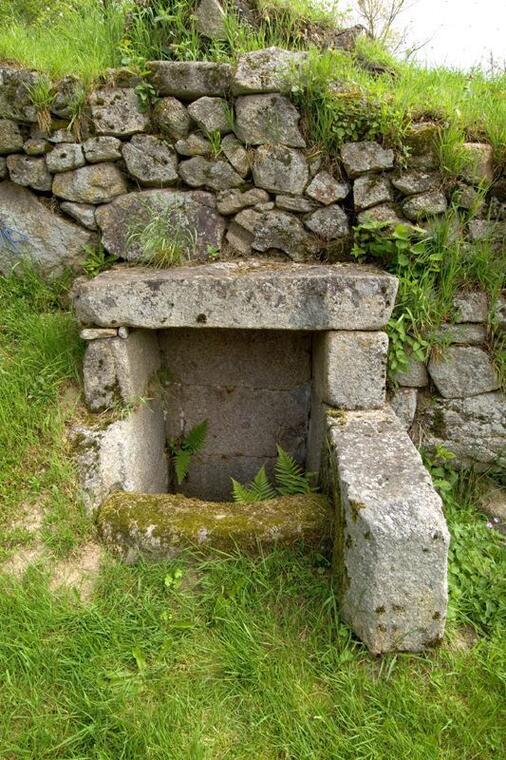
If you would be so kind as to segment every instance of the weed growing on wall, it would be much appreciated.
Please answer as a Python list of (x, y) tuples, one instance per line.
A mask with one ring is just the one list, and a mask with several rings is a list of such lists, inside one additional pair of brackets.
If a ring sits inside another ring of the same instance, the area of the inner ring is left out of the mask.
[(177, 484), (181, 485), (187, 477), (192, 458), (196, 454), (203, 448), (207, 436), (208, 428), (208, 420), (204, 420), (192, 428), (186, 435), (177, 440), (173, 440), (170, 444), (170, 448), (174, 473), (176, 477)]
[(233, 500), (240, 503), (262, 501), (281, 496), (310, 493), (315, 490), (312, 484), (313, 479), (312, 474), (303, 472), (302, 468), (295, 461), (282, 447), (277, 445), (277, 458), (274, 470), (276, 484), (275, 488), (270, 482), (263, 465), (249, 485), (242, 485), (232, 477), (232, 494)]
[(197, 234), (195, 229), (189, 226), (184, 209), (172, 206), (162, 211), (146, 205), (145, 210), (149, 219), (132, 223), (127, 236), (127, 242), (129, 246), (134, 246), (139, 252), (140, 262), (158, 269), (163, 269), (180, 265), (192, 258), (197, 246)]

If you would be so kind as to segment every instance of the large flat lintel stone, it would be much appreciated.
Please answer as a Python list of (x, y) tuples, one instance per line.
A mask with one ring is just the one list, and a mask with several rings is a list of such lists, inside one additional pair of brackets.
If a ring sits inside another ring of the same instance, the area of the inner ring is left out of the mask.
[(392, 410), (386, 407), (382, 409), (357, 412), (340, 412), (328, 418), (329, 478), (336, 501), (335, 567), (342, 615), (373, 653), (393, 651), (419, 651), (437, 644), (443, 636), (447, 607), (447, 558), (449, 537), (439, 497), (416, 449)]
[(168, 270), (152, 270), (145, 268), (119, 268), (101, 274), (90, 281), (78, 281), (72, 294), (77, 315), (81, 324), (108, 327), (123, 325), (153, 329), (176, 327), (200, 327), (318, 331), (325, 330), (376, 330), (385, 326), (393, 309), (397, 288), (396, 278), (374, 269), (347, 265), (299, 264), (247, 260), (240, 262), (222, 262), (198, 266), (179, 267)]

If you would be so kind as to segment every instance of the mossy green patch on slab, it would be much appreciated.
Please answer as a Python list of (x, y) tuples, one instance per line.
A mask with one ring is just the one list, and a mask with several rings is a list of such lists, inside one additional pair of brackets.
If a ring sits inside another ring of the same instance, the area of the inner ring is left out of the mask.
[(253, 552), (276, 546), (289, 546), (302, 543), (312, 548), (325, 548), (329, 545), (331, 514), (327, 498), (320, 494), (307, 494), (282, 497), (266, 501), (244, 504), (229, 502), (208, 502), (175, 494), (147, 494), (116, 492), (102, 505), (97, 518), (100, 534), (106, 543), (127, 562), (133, 562), (140, 556), (155, 559), (171, 558), (187, 547), (213, 548), (228, 551), (236, 548)]

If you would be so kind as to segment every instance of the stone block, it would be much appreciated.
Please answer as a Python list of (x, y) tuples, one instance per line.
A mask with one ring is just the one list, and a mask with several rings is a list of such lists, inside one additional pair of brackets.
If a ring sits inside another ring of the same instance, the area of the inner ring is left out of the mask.
[(385, 404), (386, 382), (386, 366), (388, 346), (388, 336), (381, 332), (328, 332), (316, 336), (313, 361), (313, 373), (316, 390), (321, 400), (327, 404), (337, 408), (350, 410), (381, 407)]
[(10, 230), (11, 242), (6, 241), (5, 235), (0, 238), (0, 272), (6, 275), (25, 258), (47, 278), (60, 276), (67, 267), (77, 268), (83, 261), (86, 255), (84, 248), (92, 242), (91, 234), (75, 224), (51, 211), (28, 190), (5, 180), (0, 185), (0, 229)]
[(460, 398), (482, 394), (499, 388), (499, 382), (497, 374), (488, 353), (481, 348), (473, 346), (465, 346), (451, 345), (445, 349), (442, 356), (433, 355), (428, 366), (429, 373), (439, 392), (446, 398)]
[(350, 187), (348, 183), (336, 180), (332, 175), (324, 171), (320, 171), (315, 175), (305, 191), (308, 197), (326, 206), (334, 203), (345, 198), (350, 191)]
[(190, 101), (205, 96), (226, 96), (230, 88), (232, 68), (229, 64), (221, 63), (194, 61), (152, 61), (147, 64), (151, 72), (151, 82), (161, 96), (172, 96)]
[(491, 466), (506, 468), (506, 396), (498, 391), (466, 398), (452, 399), (433, 399), (416, 415), (424, 430), (424, 445), (433, 450), (442, 445), (456, 456), (453, 464), (464, 468), (473, 466), (480, 470), (486, 469)]
[(417, 406), (418, 392), (417, 388), (397, 388), (392, 391), (389, 402), (394, 412), (403, 426), (404, 429), (409, 430), (413, 423), (415, 418)]
[(83, 366), (84, 391), (87, 405), (91, 411), (101, 411), (105, 409), (112, 409), (119, 405), (134, 403), (147, 394), (150, 381), (160, 366), (160, 355), (157, 337), (153, 331), (136, 330), (130, 333), (125, 341), (118, 337), (93, 340), (87, 346)]
[(58, 174), (54, 176), (52, 187), (53, 194), (63, 199), (78, 203), (99, 204), (106, 203), (127, 192), (127, 185), (123, 175), (116, 165), (109, 163), (98, 163)]
[(365, 141), (359, 142), (345, 143), (341, 149), (341, 157), (347, 174), (350, 178), (354, 178), (366, 172), (377, 172), (392, 169), (394, 164), (394, 152), (390, 149), (385, 149), (377, 143)]
[(399, 177), (392, 178), (392, 183), (396, 189), (405, 195), (412, 195), (436, 190), (441, 184), (441, 176), (436, 173), (419, 170), (413, 170), (402, 173)]
[(189, 192), (153, 189), (125, 194), (106, 205), (101, 206), (96, 212), (96, 221), (102, 232), (102, 241), (105, 248), (111, 253), (129, 261), (140, 261), (144, 254), (141, 242), (132, 238), (131, 233), (132, 229), (139, 229), (156, 215), (166, 219), (167, 228), (176, 231), (182, 241), (188, 240), (187, 254), (195, 257), (207, 255), (208, 247), (220, 249), (225, 231), (225, 220), (216, 212), (214, 195), (204, 192)]
[(85, 164), (85, 160), (82, 146), (77, 144), (67, 144), (63, 143), (54, 147), (46, 156), (46, 164), (49, 171), (53, 173), (63, 172), (81, 167)]
[(249, 145), (283, 145), (296, 148), (306, 147), (306, 143), (299, 129), (300, 113), (288, 98), (279, 94), (267, 94), (245, 96), (238, 98), (236, 102), (236, 134), (241, 141)]
[(271, 192), (283, 194), (302, 195), (309, 178), (309, 172), (307, 160), (301, 152), (292, 148), (281, 146), (270, 146), (262, 145), (257, 150), (254, 157), (252, 170), (255, 185)]
[(141, 111), (140, 103), (134, 88), (111, 88), (93, 91), (89, 99), (93, 124), (97, 135), (108, 135), (123, 137), (146, 131), (150, 124), (148, 114)]
[(353, 184), (353, 193), (354, 203), (356, 210), (360, 211), (383, 203), (387, 203), (393, 200), (393, 195), (390, 181), (386, 177), (374, 175), (362, 175), (355, 180)]
[(222, 152), (239, 175), (244, 178), (249, 174), (251, 168), (249, 155), (247, 151), (237, 138), (233, 135), (226, 135), (223, 139), (221, 144)]
[(113, 494), (99, 512), (98, 525), (102, 539), (127, 563), (133, 563), (141, 557), (150, 560), (163, 560), (172, 559), (185, 549), (216, 550), (230, 553), (238, 549), (255, 554), (264, 553), (274, 547), (291, 547), (301, 543), (321, 552), (327, 549), (330, 536), (330, 511), (326, 498), (318, 494), (300, 495), (247, 504), (202, 501), (177, 494), (160, 494), (153, 496), (142, 494)]
[(176, 152), (162, 140), (152, 135), (134, 135), (131, 140), (123, 146), (122, 153), (128, 172), (144, 186), (162, 188), (176, 183), (178, 179), (177, 167), (178, 163)]
[(244, 183), (244, 179), (237, 173), (227, 161), (221, 160), (209, 160), (201, 156), (196, 156), (186, 161), (181, 162), (179, 166), (179, 174), (185, 183), (191, 187), (196, 188), (205, 186), (215, 191), (221, 191), (233, 188), (241, 187)]
[(0, 155), (5, 155), (18, 152), (23, 148), (24, 140), (18, 125), (15, 121), (8, 119), (4, 119), (0, 118)]
[(183, 139), (187, 138), (191, 127), (191, 119), (185, 106), (177, 99), (169, 96), (158, 100), (154, 106), (153, 111), (153, 120), (162, 133), (175, 140)]
[(216, 0), (200, 0), (195, 12), (196, 21), (198, 30), (201, 35), (209, 39), (216, 40), (227, 40), (226, 15), (222, 4)]
[(217, 210), (222, 214), (226, 216), (236, 214), (245, 208), (268, 202), (270, 197), (267, 192), (258, 188), (253, 188), (244, 192), (236, 189), (225, 190), (219, 193), (217, 197)]
[(254, 231), (254, 238), (252, 244), (253, 249), (263, 252), (273, 249), (280, 250), (287, 254), (293, 261), (303, 262), (318, 251), (319, 247), (317, 242), (305, 229), (301, 221), (294, 215), (275, 209), (261, 214)]
[(216, 329), (198, 330), (181, 328), (161, 331), (159, 337), (164, 366), (169, 370), (170, 376), (176, 383), (196, 385), (224, 385), (228, 387), (267, 388), (271, 390), (288, 390), (311, 381), (311, 336), (304, 333), (272, 330), (266, 331), (252, 330)]
[(198, 127), (206, 133), (211, 133), (218, 132), (223, 135), (232, 131), (233, 123), (234, 119), (232, 110), (227, 101), (221, 98), (205, 96), (193, 102), (188, 107), (188, 113)]
[(187, 138), (177, 140), (175, 147), (176, 150), (179, 155), (190, 157), (199, 156), (210, 156), (212, 152), (212, 147), (210, 141), (200, 134), (196, 133), (190, 133)]
[(95, 220), (95, 206), (88, 204), (82, 204), (70, 202), (62, 202), (60, 205), (61, 210), (77, 221), (89, 230), (98, 230)]
[(8, 155), (6, 161), (11, 181), (19, 185), (26, 187), (30, 187), (36, 190), (44, 192), (51, 191), (52, 177), (47, 168), (45, 157), (35, 157), (19, 154)]
[(425, 363), (416, 359), (412, 355), (408, 356), (407, 365), (402, 371), (396, 373), (395, 380), (400, 386), (417, 388), (421, 388), (427, 386), (429, 381), (428, 373)]
[(305, 226), (321, 239), (329, 241), (347, 237), (350, 232), (348, 218), (346, 213), (337, 203), (317, 210), (310, 214), (304, 221)]
[(37, 122), (37, 113), (30, 92), (36, 84), (40, 77), (39, 73), (7, 64), (0, 64), (0, 117), (4, 117), (21, 122)]
[(261, 93), (273, 93), (286, 91), (290, 90), (290, 83), (294, 75), (298, 73), (307, 57), (307, 53), (284, 50), (276, 47), (272, 47), (267, 49), (251, 51), (240, 56), (232, 78), (231, 87), (233, 95), (239, 95)]
[(479, 291), (471, 291), (467, 292), (461, 291), (455, 297), (453, 301), (453, 305), (457, 312), (456, 319), (456, 323), (478, 323), (487, 321), (489, 307), (487, 294)]
[(122, 144), (120, 140), (113, 136), (102, 136), (90, 138), (83, 143), (83, 149), (87, 161), (91, 163), (99, 163), (105, 161), (113, 161), (121, 158), (121, 148)]
[(422, 194), (410, 196), (402, 205), (402, 210), (406, 217), (411, 220), (417, 222), (445, 212), (448, 206), (446, 196), (441, 191), (431, 191)]
[(303, 197), (299, 196), (277, 195), (276, 198), (276, 206), (281, 209), (297, 213), (310, 213), (316, 210), (317, 207), (316, 203)]
[(166, 492), (168, 487), (168, 468), (165, 451), (166, 441), (162, 408), (155, 399), (147, 403), (142, 404), (124, 419), (120, 419), (102, 428), (98, 427), (75, 426), (72, 434), (80, 477), (84, 503), (88, 510), (93, 511), (113, 492), (118, 491), (160, 493)]
[(342, 616), (373, 654), (393, 651), (418, 651), (435, 646), (443, 638), (447, 607), (447, 560), (449, 537), (439, 497), (416, 449), (393, 412), (387, 408), (360, 412), (341, 412), (337, 418), (329, 418), (329, 481), (335, 497), (336, 517), (335, 523), (334, 566)]
[(358, 214), (358, 221), (360, 225), (369, 222), (374, 222), (387, 223), (393, 226), (400, 224), (407, 224), (407, 220), (400, 216), (393, 204), (385, 203), (370, 208), (363, 211)]
[(488, 184), (493, 181), (494, 173), (494, 154), (492, 145), (481, 143), (465, 143), (462, 147), (466, 165), (462, 173), (462, 178), (471, 184), (478, 184), (483, 183)]
[(442, 325), (438, 332), (438, 334), (444, 342), (451, 344), (472, 345), (480, 345), (485, 343), (487, 339), (487, 329), (485, 324), (476, 323), (463, 323), (459, 324), (448, 324)]
[[(365, 266), (283, 263), (249, 259), (236, 262), (219, 262), (197, 266), (184, 266), (166, 270), (119, 269), (102, 273), (90, 281), (80, 281), (74, 289), (73, 298), (78, 318), (83, 324), (110, 327), (121, 325), (159, 329), (174, 327), (201, 327), (322, 331), (327, 330), (377, 330), (385, 326), (391, 316), (397, 290), (397, 279), (383, 272)], [(97, 218), (104, 210), (98, 209)]]

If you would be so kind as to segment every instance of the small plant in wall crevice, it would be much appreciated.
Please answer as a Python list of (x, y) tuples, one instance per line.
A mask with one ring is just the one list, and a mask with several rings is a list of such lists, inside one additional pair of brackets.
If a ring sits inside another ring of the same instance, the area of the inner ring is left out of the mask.
[(253, 479), (248, 485), (244, 485), (232, 478), (232, 495), (235, 502), (242, 503), (255, 502), (273, 499), (279, 496), (313, 493), (316, 489), (312, 484), (312, 474), (303, 472), (302, 468), (296, 462), (279, 444), (277, 450), (278, 454), (274, 471), (276, 487), (270, 482), (264, 466), (262, 466)]
[(170, 446), (171, 460), (176, 480), (178, 485), (182, 485), (187, 476), (193, 455), (197, 453), (203, 448), (207, 434), (208, 428), (208, 420), (206, 419), (194, 426), (187, 435), (171, 441)]

